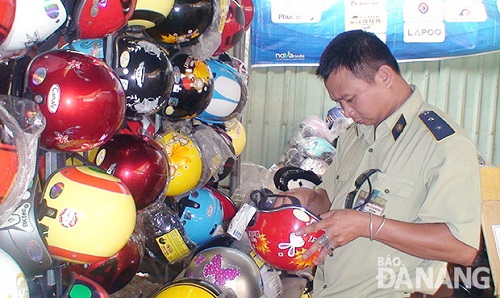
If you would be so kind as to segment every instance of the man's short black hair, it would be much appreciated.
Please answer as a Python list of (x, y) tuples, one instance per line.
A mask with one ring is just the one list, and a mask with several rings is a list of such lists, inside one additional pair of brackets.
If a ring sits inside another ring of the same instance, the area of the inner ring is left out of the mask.
[(395, 58), (385, 43), (380, 40), (375, 34), (361, 30), (353, 30), (344, 32), (336, 36), (327, 46), (321, 56), (316, 73), (321, 78), (326, 81), (331, 73), (341, 68), (345, 68), (353, 73), (355, 76), (368, 82), (372, 82), (375, 74), (383, 64), (390, 67), (400, 75), (400, 68)]

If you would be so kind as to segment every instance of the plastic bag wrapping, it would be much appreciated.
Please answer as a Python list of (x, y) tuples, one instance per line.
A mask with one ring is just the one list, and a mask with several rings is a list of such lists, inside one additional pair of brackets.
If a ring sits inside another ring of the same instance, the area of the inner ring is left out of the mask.
[(229, 1), (225, 0), (213, 0), (213, 6), (214, 12), (212, 22), (198, 38), (196, 43), (192, 45), (188, 46), (181, 46), (181, 52), (182, 52), (197, 58), (197, 59), (204, 60), (211, 58), (221, 43), (222, 34), (222, 30), (225, 22), (225, 18), (229, 8)]
[(5, 95), (0, 95), (0, 158), (2, 161), (2, 181), (0, 185), (5, 185), (0, 188), (6, 188), (5, 191), (0, 190), (0, 221), (0, 225), (6, 221), (20, 202), (22, 196), (29, 186), (34, 176), (36, 169), (38, 143), (39, 137), (46, 124), (45, 119), (39, 110), (38, 105), (31, 100)]
[(211, 177), (217, 178), (218, 173), (224, 166), (226, 161), (230, 158), (236, 159), (237, 157), (233, 151), (232, 146), (219, 134), (215, 130), (208, 126), (200, 123), (194, 130), (193, 138), (199, 147), (205, 164), (202, 177), (198, 185), (200, 187), (206, 184)]
[(274, 193), (279, 192), (275, 187), (273, 180), (274, 174), (277, 168), (272, 168), (268, 169), (263, 166), (252, 163), (245, 161), (241, 162), (239, 182), (238, 186), (233, 193), (231, 197), (232, 200), (238, 208), (238, 210), (243, 203), (250, 203), (249, 195), (253, 190), (257, 189), (266, 188), (270, 190)]
[(137, 216), (138, 217), (136, 231), (145, 242), (145, 251), (148, 256), (154, 259), (164, 261), (168, 264), (174, 264), (183, 260), (190, 259), (194, 253), (196, 245), (187, 237), (182, 222), (176, 213), (166, 205), (163, 201), (159, 201), (150, 205), (144, 209), (139, 211)]
[(293, 132), (283, 151), (279, 164), (286, 166), (294, 166), (299, 167), (305, 170), (310, 170), (321, 177), (331, 163), (336, 152), (334, 144), (338, 137), (352, 121), (348, 118), (342, 117), (342, 114), (335, 117), (329, 116), (326, 121), (315, 115), (311, 115), (307, 117), (300, 123), (299, 128)]

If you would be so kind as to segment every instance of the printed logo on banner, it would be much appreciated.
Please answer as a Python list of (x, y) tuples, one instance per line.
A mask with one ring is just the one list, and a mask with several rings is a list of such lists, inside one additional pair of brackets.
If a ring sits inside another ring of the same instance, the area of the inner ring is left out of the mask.
[(345, 15), (345, 29), (346, 31), (350, 30), (361, 29), (375, 33), (385, 33), (387, 30), (387, 13), (385, 7), (381, 8), (374, 9), (370, 9), (369, 6), (362, 6), (362, 9), (358, 9), (355, 7), (348, 9), (346, 6)]
[(403, 8), (403, 18), (405, 22), (436, 22), (444, 20), (444, 4), (442, 0), (429, 0), (425, 1), (417, 0), (405, 0)]
[(318, 9), (316, 5), (309, 0), (273, 0), (271, 3), (271, 21), (274, 23), (317, 23), (321, 21), (321, 17), (322, 9)]
[(448, 0), (445, 5), (445, 22), (484, 22), (487, 20), (487, 16), (486, 9), (484, 3), (478, 1), (454, 0), (452, 1)]
[(437, 43), (444, 42), (446, 33), (445, 32), (445, 26), (443, 22), (436, 22), (432, 23), (404, 23), (404, 42), (407, 43), (430, 43), (428, 42)]

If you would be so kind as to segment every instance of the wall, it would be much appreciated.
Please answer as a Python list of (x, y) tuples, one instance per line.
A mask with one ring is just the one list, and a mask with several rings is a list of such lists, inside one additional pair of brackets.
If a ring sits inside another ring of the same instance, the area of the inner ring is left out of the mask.
[[(481, 55), (437, 61), (413, 62), (401, 63), (401, 69), (404, 77), (410, 82), (419, 86), (424, 96), (430, 102), (448, 113), (469, 132), (470, 136), (477, 145), (487, 162), (500, 166), (500, 131), (496, 128), (500, 126), (498, 114), (500, 52)], [(278, 161), (284, 147), (293, 132), (307, 115), (315, 114), (323, 118), (334, 103), (330, 100), (321, 80), (315, 76), (315, 67), (273, 67), (269, 68), (250, 68), (249, 89), (249, 97), (242, 120), (247, 132), (247, 144), (241, 157), (241, 161), (248, 161), (267, 167)]]

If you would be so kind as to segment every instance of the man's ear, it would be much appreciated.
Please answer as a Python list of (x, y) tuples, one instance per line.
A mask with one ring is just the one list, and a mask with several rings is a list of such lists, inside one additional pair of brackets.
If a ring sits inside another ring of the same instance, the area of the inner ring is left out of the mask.
[(388, 66), (386, 65), (382, 65), (379, 69), (376, 74), (376, 80), (380, 83), (387, 87), (390, 87), (392, 83), (393, 77), (394, 74), (392, 69)]

